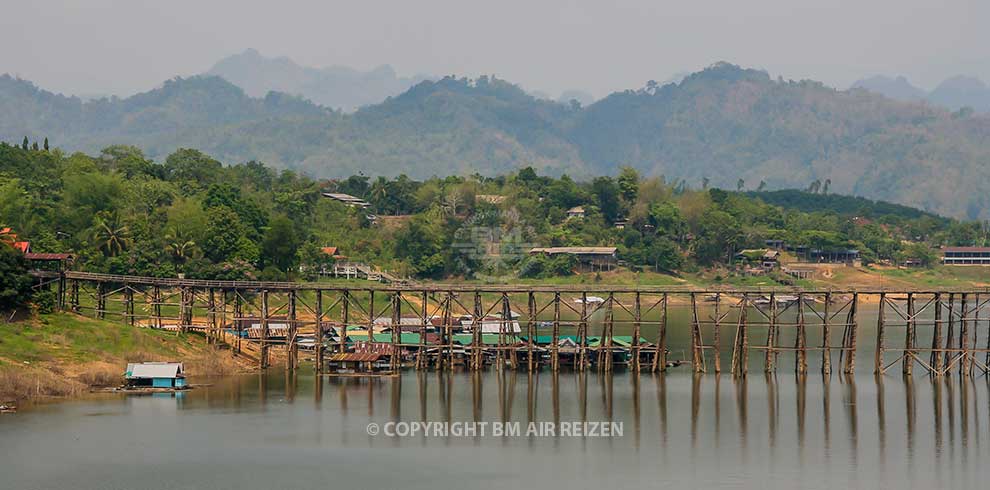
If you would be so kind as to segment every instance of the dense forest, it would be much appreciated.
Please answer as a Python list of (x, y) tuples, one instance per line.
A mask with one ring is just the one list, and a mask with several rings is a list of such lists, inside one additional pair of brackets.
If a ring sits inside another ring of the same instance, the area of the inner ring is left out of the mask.
[[(322, 249), (337, 246), (337, 253), (409, 277), (447, 279), (546, 277), (572, 274), (575, 264), (569, 259), (528, 255), (529, 246), (615, 246), (627, 268), (677, 273), (727, 265), (738, 250), (762, 246), (768, 238), (823, 248), (857, 248), (866, 262), (916, 259), (929, 265), (936, 261), (934, 246), (986, 244), (987, 232), (979, 222), (961, 222), (885, 203), (809, 192), (757, 193), (691, 187), (641, 175), (632, 167), (624, 167), (617, 177), (602, 176), (586, 180), (541, 175), (531, 168), (500, 176), (436, 177), (424, 180), (360, 176), (318, 182), (289, 170), (279, 171), (256, 162), (228, 166), (195, 149), (180, 149), (157, 163), (132, 146), (112, 146), (95, 155), (71, 154), (25, 139), (19, 145), (0, 143), (0, 229), (9, 227), (36, 252), (76, 252), (78, 268), (122, 274), (220, 279), (309, 279), (336, 259)], [(324, 197), (323, 192), (345, 193), (367, 200), (367, 210)], [(3, 246), (11, 268), (17, 266), (11, 247)], [(583, 207), (582, 217), (567, 216), (573, 207)]]
[(615, 93), (586, 107), (535, 98), (509, 82), (488, 76), (472, 79), (449, 77), (419, 83), (403, 93), (348, 115), (297, 97), (271, 91), (263, 98), (251, 98), (236, 86), (218, 77), (176, 78), (154, 90), (124, 99), (82, 100), (46, 92), (25, 81), (6, 76), (0, 78), (0, 140), (44, 139), (70, 151), (99, 152), (102, 148), (122, 143), (137, 146), (153, 159), (162, 160), (180, 148), (197, 148), (225, 162), (261, 161), (316, 178), (342, 178), (359, 173), (427, 179), (435, 175), (505, 175), (530, 166), (542, 174), (588, 180), (598, 175), (616, 175), (621, 167), (632, 167), (645, 177), (665, 177), (670, 184), (700, 187), (705, 180), (712, 186), (742, 190), (825, 187), (828, 182), (830, 192), (884, 200), (958, 218), (990, 219), (990, 197), (984, 191), (990, 183), (990, 117), (963, 110), (952, 112), (922, 103), (895, 101), (859, 88), (842, 92), (813, 81), (773, 80), (764, 72), (721, 63), (665, 86), (651, 81), (639, 89)]

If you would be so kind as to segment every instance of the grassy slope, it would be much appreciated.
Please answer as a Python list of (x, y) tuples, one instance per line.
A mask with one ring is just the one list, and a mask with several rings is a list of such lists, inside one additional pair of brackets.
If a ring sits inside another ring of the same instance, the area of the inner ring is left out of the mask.
[(90, 386), (118, 384), (127, 362), (157, 360), (172, 360), (185, 362), (188, 374), (223, 374), (237, 369), (228, 354), (215, 355), (201, 335), (191, 334), (179, 335), (174, 333), (131, 327), (118, 323), (95, 320), (72, 314), (51, 314), (27, 321), (0, 325), (0, 402), (35, 397), (71, 395), (86, 391)]

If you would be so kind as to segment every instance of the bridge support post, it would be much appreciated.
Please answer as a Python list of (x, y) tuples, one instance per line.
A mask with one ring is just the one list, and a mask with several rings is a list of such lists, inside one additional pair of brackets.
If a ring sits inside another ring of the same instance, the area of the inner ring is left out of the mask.
[(534, 361), (533, 357), (534, 353), (534, 337), (536, 333), (535, 326), (537, 310), (535, 295), (531, 290), (528, 294), (527, 334), (527, 369), (530, 374), (534, 371)]
[(587, 292), (582, 292), (582, 304), (578, 329), (578, 343), (579, 355), (575, 357), (578, 364), (577, 368), (582, 372), (585, 370), (586, 364), (586, 357), (588, 342), (588, 319)]
[(286, 341), (287, 367), (288, 370), (295, 370), (298, 366), (298, 345), (297, 340), (298, 330), (296, 305), (297, 293), (295, 289), (288, 292), (288, 328)]
[(692, 315), (691, 332), (692, 366), (695, 373), (705, 373), (703, 343), (696, 297), (696, 293), (692, 292), (690, 296)]
[(832, 299), (830, 292), (826, 292), (824, 296), (824, 302), (822, 320), (823, 318), (822, 343), (821, 373), (826, 376), (831, 375), (831, 330), (830, 325), (831, 321), (830, 312), (830, 306)]
[(798, 293), (798, 316), (797, 329), (795, 341), (796, 358), (795, 363), (795, 373), (799, 376), (807, 374), (807, 343), (805, 323), (805, 297), (803, 293)]
[(907, 316), (905, 338), (905, 343), (902, 362), (902, 374), (910, 376), (913, 372), (913, 368), (916, 343), (915, 301), (914, 300), (914, 294), (909, 292), (907, 295)]
[(668, 293), (663, 293), (660, 302), (660, 316), (659, 320), (656, 347), (656, 351), (654, 355), (652, 366), (652, 372), (665, 371), (667, 363), (667, 307)]
[(130, 326), (134, 326), (135, 322), (135, 312), (134, 291), (129, 284), (124, 284), (125, 308), (125, 312), (123, 316), (123, 323)]
[(429, 303), (429, 295), (425, 290), (421, 296), (421, 310), (420, 317), (421, 321), (420, 332), (419, 345), (417, 350), (416, 363), (417, 368), (421, 369), (427, 367), (428, 359), (426, 350), (427, 348), (426, 338), (427, 332), (427, 323), (432, 324), (429, 314), (428, 301)]
[(614, 325), (614, 293), (610, 292), (606, 303), (606, 307), (603, 325), (603, 333), (599, 348), (600, 356), (599, 354), (600, 363), (605, 364), (599, 368), (603, 368), (607, 372), (611, 372), (613, 368), (612, 347), (612, 332)]
[[(483, 362), (482, 341), (482, 318), (484, 314), (480, 291), (474, 291), (474, 310), (472, 316), (472, 335), (471, 368), (473, 370), (478, 370), (482, 369)], [(446, 346), (446, 334), (450, 331), (445, 316), (444, 327), (445, 334), (440, 337), (445, 340), (442, 341)], [(449, 301), (450, 297), (448, 293), (447, 300)]]
[(219, 343), (219, 334), (217, 326), (218, 321), (217, 314), (216, 292), (214, 288), (209, 288), (208, 293), (208, 326), (207, 341), (215, 346)]
[(878, 310), (877, 331), (877, 337), (875, 353), (875, 363), (874, 373), (877, 375), (881, 375), (883, 370), (883, 357), (885, 348), (884, 344), (885, 340), (885, 315), (886, 297), (885, 293), (881, 292)]
[(106, 297), (105, 286), (103, 282), (99, 282), (96, 289), (97, 291), (97, 317), (102, 320), (106, 318)]
[(777, 322), (778, 311), (775, 293), (771, 292), (769, 296), (770, 300), (770, 325), (769, 323), (765, 352), (765, 373), (772, 373), (776, 371), (776, 346), (778, 341)]
[(396, 291), (392, 293), (391, 304), (391, 321), (392, 325), (391, 334), (391, 344), (390, 369), (395, 372), (400, 366), (401, 362), (401, 331), (402, 327), (401, 318), (401, 303), (402, 299), (401, 292)]
[(554, 314), (552, 330), (551, 360), (552, 370), (555, 373), (559, 371), (559, 344), (560, 322), (560, 293), (555, 291), (553, 300), (554, 310)]
[(72, 311), (78, 313), (80, 309), (79, 292), (80, 286), (78, 280), (72, 280), (71, 285), (71, 305)]
[(344, 290), (342, 294), (341, 303), (341, 323), (338, 334), (338, 348), (337, 352), (342, 353), (346, 352), (346, 346), (347, 328), (350, 321), (350, 290)]
[(747, 321), (747, 309), (749, 305), (748, 296), (744, 293), (741, 301), (739, 305), (739, 313), (733, 347), (731, 366), (730, 370), (733, 375), (739, 377), (745, 377), (748, 371), (748, 352), (749, 346), (748, 342)]
[(269, 344), (268, 335), (269, 331), (268, 327), (269, 317), (269, 290), (262, 290), (261, 316), (260, 321), (260, 344), (259, 367), (262, 369), (267, 369), (269, 365)]
[(967, 376), (970, 374), (968, 370), (969, 364), (972, 354), (969, 349), (968, 329), (970, 320), (968, 308), (969, 304), (968, 294), (963, 293), (961, 297), (961, 302), (959, 322), (959, 337), (958, 346), (960, 352), (958, 358), (958, 371), (960, 376)]
[(854, 375), (857, 344), (858, 320), (857, 314), (858, 304), (858, 293), (853, 293), (849, 308), (847, 315), (842, 353), (845, 353), (845, 362), (843, 372), (848, 375)]
[[(314, 363), (314, 369), (315, 373), (319, 374), (323, 372), (323, 365), (324, 349), (323, 345), (324, 339), (323, 316), (323, 291), (318, 289), (315, 292), (315, 339), (314, 352), (315, 356)], [(315, 381), (322, 387), (322, 381), (318, 379)]]
[(715, 299), (713, 323), (712, 340), (714, 371), (717, 374), (721, 372), (721, 354), (720, 343), (721, 345), (720, 335), (722, 318), (720, 310), (721, 298), (721, 293), (716, 293)]
[(943, 321), (942, 312), (944, 306), (941, 293), (935, 293), (934, 300), (934, 322), (931, 349), (932, 351), (929, 358), (931, 367), (930, 374), (937, 376), (941, 376), (941, 367), (943, 363), (942, 341), (943, 333)]
[(642, 318), (641, 305), (641, 294), (637, 291), (634, 296), (633, 315), (633, 330), (632, 349), (633, 353), (632, 366), (637, 376), (640, 372), (641, 366), (641, 345), (640, 341), (641, 333), (641, 322)]

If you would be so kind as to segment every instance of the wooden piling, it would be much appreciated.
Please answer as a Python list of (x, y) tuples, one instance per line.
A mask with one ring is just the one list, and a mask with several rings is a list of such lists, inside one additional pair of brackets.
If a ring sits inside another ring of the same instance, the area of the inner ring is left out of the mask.
[(536, 332), (536, 321), (537, 309), (535, 295), (531, 290), (528, 294), (527, 334), (527, 369), (529, 373), (533, 373), (535, 367), (534, 362), (534, 344)]
[(690, 298), (692, 312), (691, 335), (692, 365), (695, 373), (705, 373), (703, 343), (699, 318), (698, 309), (696, 298), (696, 293), (692, 292)]
[(884, 344), (885, 340), (885, 318), (886, 294), (881, 292), (879, 301), (877, 327), (877, 336), (875, 352), (874, 374), (881, 375), (883, 370), (883, 357), (885, 348)]
[(268, 337), (269, 331), (268, 327), (269, 315), (269, 291), (266, 289), (262, 291), (261, 320), (260, 318), (260, 344), (259, 367), (262, 369), (267, 369), (269, 365), (269, 342)]
[(798, 293), (797, 329), (795, 337), (795, 349), (796, 353), (795, 366), (795, 372), (798, 376), (807, 374), (807, 344), (805, 324), (805, 297), (803, 293)]
[(288, 328), (286, 342), (287, 359), (286, 364), (287, 369), (291, 371), (298, 367), (298, 345), (297, 338), (298, 332), (297, 313), (296, 309), (297, 293), (294, 289), (288, 292)]
[[(324, 330), (323, 321), (324, 317), (323, 304), (323, 291), (318, 289), (315, 292), (315, 334), (314, 357), (314, 370), (318, 375), (324, 371)], [(319, 378), (316, 383), (320, 383)]]
[(831, 332), (830, 328), (831, 324), (830, 307), (832, 300), (831, 292), (826, 292), (824, 296), (824, 301), (822, 319), (823, 324), (822, 329), (822, 342), (821, 347), (822, 351), (821, 372), (824, 375), (831, 375)]
[(775, 371), (777, 332), (777, 317), (778, 313), (777, 304), (775, 293), (771, 292), (769, 296), (769, 305), (770, 311), (767, 338), (765, 349), (765, 360), (764, 364), (766, 373), (772, 373)]
[(906, 375), (911, 375), (913, 371), (914, 357), (914, 345), (916, 340), (915, 335), (916, 330), (915, 323), (915, 303), (913, 293), (907, 293), (907, 315), (905, 337), (905, 345), (902, 357), (902, 373)]
[(640, 371), (641, 344), (640, 343), (642, 314), (641, 309), (641, 293), (637, 291), (634, 296), (633, 315), (633, 329), (632, 352), (633, 352), (632, 367), (637, 375)]
[(844, 337), (846, 340), (843, 345), (843, 352), (846, 354), (843, 372), (850, 375), (854, 373), (857, 344), (858, 320), (857, 316), (858, 298), (858, 293), (853, 293), (849, 308), (847, 315)]
[(559, 371), (559, 342), (560, 320), (561, 316), (560, 311), (560, 293), (555, 291), (553, 301), (554, 310), (551, 352), (552, 360), (551, 358), (552, 369), (555, 373)]

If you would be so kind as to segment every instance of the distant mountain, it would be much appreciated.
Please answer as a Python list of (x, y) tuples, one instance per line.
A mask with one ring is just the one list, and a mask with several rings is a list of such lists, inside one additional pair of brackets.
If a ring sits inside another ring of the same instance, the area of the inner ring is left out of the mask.
[(362, 106), (380, 103), (388, 97), (398, 95), (417, 83), (428, 78), (422, 75), (410, 78), (398, 77), (390, 65), (383, 65), (368, 72), (364, 72), (341, 66), (322, 68), (302, 67), (287, 57), (267, 58), (252, 48), (241, 53), (224, 58), (216, 63), (205, 75), (219, 76), (244, 89), (247, 94), (254, 97), (262, 97), (270, 91), (276, 91), (304, 97), (320, 105), (351, 112)]
[(961, 114), (923, 104), (900, 102), (862, 90), (839, 91), (814, 81), (776, 81), (763, 72), (720, 63), (674, 83), (618, 92), (583, 107), (535, 98), (509, 82), (485, 76), (474, 80), (453, 77), (421, 82), (403, 93), (350, 114), (327, 109), (302, 98), (274, 91), (259, 99), (220, 77), (174, 78), (159, 88), (124, 99), (102, 99), (88, 102), (47, 92), (16, 78), (0, 76), (0, 140), (12, 142), (48, 137), (53, 145), (71, 151), (95, 152), (111, 144), (135, 144), (158, 160), (180, 147), (196, 147), (228, 163), (256, 160), (322, 177), (405, 174), (419, 178), (435, 175), (479, 173), (493, 175), (531, 165), (542, 173), (585, 177), (615, 173), (624, 165), (696, 187), (706, 180), (713, 186), (735, 189), (740, 178), (749, 190), (764, 181), (767, 189), (805, 188), (814, 181), (828, 182), (832, 192), (885, 200), (955, 217), (990, 218), (990, 116)]
[(558, 102), (566, 104), (570, 104), (572, 100), (575, 100), (583, 106), (589, 105), (595, 102), (594, 96), (586, 92), (578, 90), (565, 90), (557, 99)]
[(851, 88), (859, 88), (869, 90), (896, 100), (909, 101), (917, 101), (926, 99), (927, 93), (923, 90), (914, 86), (903, 76), (898, 76), (895, 78), (879, 75), (855, 82)]
[(990, 87), (978, 78), (963, 76), (957, 76), (946, 80), (936, 87), (928, 96), (928, 100), (935, 104), (955, 110), (965, 107), (970, 107), (979, 112), (990, 112)]
[(894, 78), (883, 76), (875, 76), (854, 82), (851, 88), (859, 88), (868, 90), (896, 100), (907, 101), (919, 101), (923, 100), (937, 106), (956, 111), (964, 107), (970, 107), (976, 111), (985, 113), (990, 112), (990, 87), (978, 78), (963, 76), (955, 76), (944, 81), (931, 92), (927, 92), (910, 84), (906, 78), (902, 76)]

